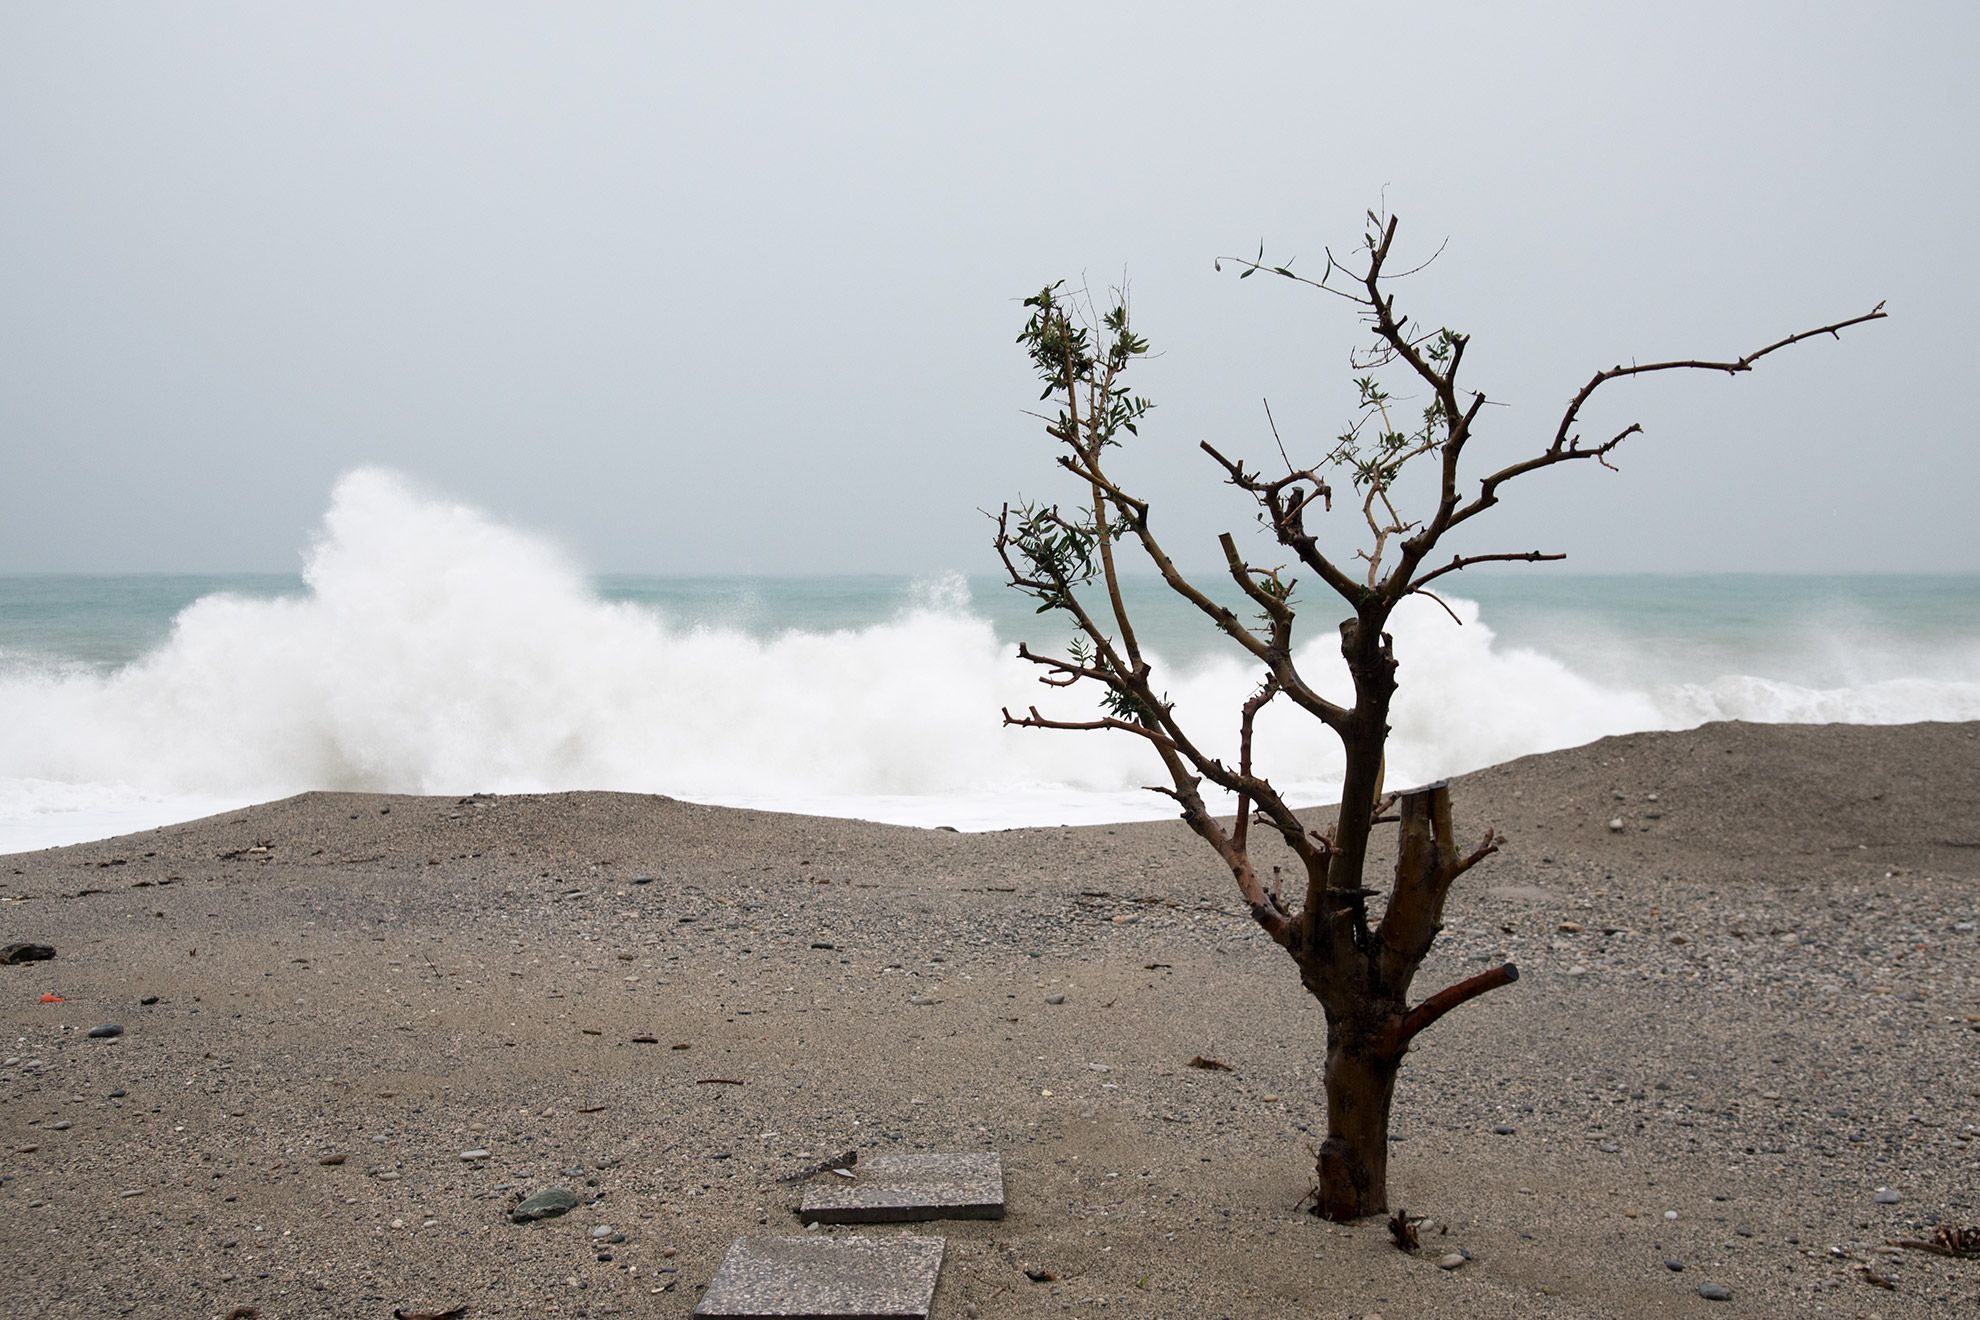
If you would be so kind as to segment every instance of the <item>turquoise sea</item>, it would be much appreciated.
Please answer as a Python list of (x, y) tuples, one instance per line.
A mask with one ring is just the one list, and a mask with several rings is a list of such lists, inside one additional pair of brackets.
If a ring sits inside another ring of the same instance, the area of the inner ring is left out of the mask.
[[(316, 788), (448, 793), (605, 788), (660, 792), (694, 800), (971, 829), (1168, 815), (1169, 803), (1142, 790), (1157, 770), (1135, 739), (1003, 729), (999, 708), (1032, 704), (1081, 714), (1080, 698), (1039, 687), (1013, 647), (1057, 641), (1052, 624), (992, 576), (720, 578), (586, 574), (541, 540), (453, 506), (438, 508), (384, 478), (345, 482), (300, 575), (0, 576), (0, 853), (104, 836)], [(1980, 719), (1980, 576), (1572, 576), (1539, 567), (1449, 581), (1451, 611), (1415, 600), (1394, 621), (1402, 684), (1390, 760), (1396, 780), (1431, 778), (1610, 734), (1727, 719), (1842, 723)], [(1172, 698), (1214, 748), (1232, 740), (1231, 714), (1256, 680), (1248, 664), (1189, 608), (1151, 579), (1134, 582), (1129, 604)], [(1327, 800), (1339, 760), (1324, 731), (1288, 713), (1260, 724), (1260, 765), (1301, 798)], [(1314, 600), (1305, 666), (1324, 678), (1335, 673), (1333, 605)]]

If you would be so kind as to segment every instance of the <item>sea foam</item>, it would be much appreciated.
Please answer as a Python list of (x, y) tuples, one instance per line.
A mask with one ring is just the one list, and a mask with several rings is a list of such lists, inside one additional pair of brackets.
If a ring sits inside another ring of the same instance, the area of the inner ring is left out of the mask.
[[(1040, 687), (955, 578), (922, 584), (887, 621), (853, 629), (764, 633), (681, 621), (656, 608), (601, 599), (580, 567), (554, 545), (380, 470), (358, 470), (340, 480), (306, 560), (302, 595), (272, 599), (213, 594), (184, 609), (161, 646), (112, 672), (0, 659), (0, 851), (51, 846), (318, 788), (442, 794), (620, 788), (722, 803), (971, 829), (1173, 815), (1173, 803), (1140, 789), (1161, 776), (1152, 753), (1133, 735), (1026, 731), (1002, 726), (1002, 707), (1090, 718), (1090, 698)], [(1393, 713), (1389, 782), (1417, 782), (1611, 734), (1728, 719), (1877, 722), (1980, 718), (1980, 681), (1883, 676), (1841, 689), (1811, 689), (1766, 676), (1729, 675), (1710, 683), (1596, 682), (1537, 650), (1503, 646), (1469, 600), (1449, 606), (1411, 599), (1392, 620), (1403, 685)], [(1155, 665), (1159, 683), (1205, 746), (1225, 757), (1234, 752), (1234, 711), (1258, 682), (1257, 666), (1236, 655)], [(1327, 801), (1338, 787), (1340, 751), (1326, 730), (1279, 702), (1259, 724), (1257, 760), (1296, 801)], [(1320, 688), (1344, 698), (1347, 676), (1325, 628), (1299, 657)]]

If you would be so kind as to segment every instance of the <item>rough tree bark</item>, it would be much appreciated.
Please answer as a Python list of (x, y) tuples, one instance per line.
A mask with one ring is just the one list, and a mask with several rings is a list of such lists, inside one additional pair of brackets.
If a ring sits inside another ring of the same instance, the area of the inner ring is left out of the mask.
[[(1314, 1213), (1350, 1221), (1387, 1210), (1388, 1125), (1399, 1068), (1413, 1038), (1462, 1003), (1519, 979), (1517, 967), (1505, 963), (1411, 1003), (1412, 982), (1437, 937), (1451, 885), (1501, 844), (1493, 830), (1467, 851), (1454, 841), (1449, 787), (1439, 783), (1383, 797), (1381, 789), (1397, 665), (1387, 624), (1395, 608), (1439, 578), (1478, 563), (1561, 560), (1540, 550), (1457, 554), (1439, 567), (1425, 567), (1442, 538), (1497, 503), (1507, 483), (1541, 469), (1585, 458), (1601, 463), (1641, 426), (1630, 424), (1599, 443), (1584, 444), (1577, 430), (1585, 404), (1608, 381), (1676, 369), (1742, 374), (1775, 350), (1883, 317), (1882, 304), (1863, 315), (1788, 336), (1741, 358), (1618, 365), (1595, 373), (1572, 397), (1551, 438), (1529, 456), (1483, 476), (1467, 498), (1459, 463), (1486, 398), (1457, 384), (1467, 338), (1446, 328), (1427, 329), (1399, 314), (1385, 283), (1398, 225), (1371, 212), (1358, 272), (1329, 256), (1319, 280), (1255, 259), (1237, 260), (1241, 278), (1264, 271), (1350, 301), (1371, 330), (1373, 348), (1351, 360), (1360, 401), (1356, 420), (1319, 462), (1297, 468), (1280, 441), (1286, 475), (1268, 478), (1202, 444), (1227, 481), (1255, 501), (1266, 536), (1348, 606), (1338, 637), (1353, 691), (1344, 704), (1312, 687), (1294, 663), (1297, 613), (1288, 567), (1254, 565), (1229, 534), (1219, 542), (1229, 579), (1257, 612), (1255, 624), (1211, 597), (1180, 572), (1152, 530), (1150, 508), (1107, 473), (1108, 451), (1133, 434), (1152, 404), (1127, 392), (1121, 377), (1148, 345), (1131, 331), (1124, 299), (1100, 317), (1078, 316), (1057, 284), (1030, 298), (1022, 342), (1058, 411), (1041, 419), (1087, 499), (1070, 513), (1055, 505), (1006, 506), (997, 516), (995, 545), (1012, 585), (1073, 623), (1077, 635), (1061, 656), (1018, 649), (1048, 687), (1097, 687), (1100, 710), (1086, 719), (1004, 711), (1008, 726), (1121, 732), (1146, 740), (1169, 776), (1160, 791), (1225, 863), (1258, 926), (1286, 952), (1326, 1015), (1326, 1136), (1317, 1153)], [(1159, 689), (1124, 602), (1115, 545), (1132, 541), (1163, 580), (1258, 664), (1259, 686), (1238, 712), (1235, 765), (1200, 746)], [(1264, 708), (1283, 700), (1330, 727), (1344, 752), (1342, 798), (1330, 827), (1312, 829), (1252, 763), (1257, 719)], [(1356, 573), (1321, 551), (1307, 518), (1333, 509), (1332, 477), (1350, 482), (1369, 538)], [(1304, 896), (1296, 905), (1261, 880), (1249, 833), (1255, 824), (1275, 835), (1305, 870)], [(1371, 915), (1365, 875), (1373, 830), (1395, 824), (1398, 861), (1378, 917)], [(1436, 499), (1415, 519), (1397, 513), (1397, 481), (1406, 467), (1428, 462)], [(1398, 427), (1378, 373), (1394, 370), (1424, 394), (1420, 425)], [(1202, 796), (1205, 781), (1235, 799), (1235, 814), (1220, 818)]]

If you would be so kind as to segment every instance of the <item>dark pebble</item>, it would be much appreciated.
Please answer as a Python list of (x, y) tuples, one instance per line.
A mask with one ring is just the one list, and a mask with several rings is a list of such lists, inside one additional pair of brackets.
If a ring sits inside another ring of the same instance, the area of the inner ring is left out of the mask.
[(1699, 1284), (1697, 1291), (1701, 1298), (1712, 1301), (1730, 1301), (1733, 1295), (1730, 1289), (1723, 1285), (1711, 1282)]
[(98, 1026), (89, 1030), (87, 1034), (89, 1038), (105, 1039), (123, 1036), (125, 1028), (120, 1024), (111, 1023)]
[(1514, 1127), (1505, 1124), (1501, 1124), (1493, 1127), (1492, 1131), (1494, 1135), (1500, 1135), (1502, 1136), (1513, 1135), (1516, 1131)]
[(54, 946), (32, 943), (12, 943), (0, 948), (0, 964), (12, 965), (26, 962), (51, 960), (56, 957), (57, 951)]
[(1674, 1258), (1668, 1258), (1663, 1262), (1667, 1269), (1673, 1272), (1680, 1272), (1685, 1268), (1684, 1264), (1681, 1260)]
[(114, 1099), (127, 1098), (127, 1092), (123, 1089), (115, 1089), (108, 1093), (108, 1098)]
[(653, 877), (646, 875), (634, 876), (631, 882), (634, 885), (645, 885), (653, 883)]
[(158, 995), (149, 995), (141, 998), (139, 1002), (141, 1006), (152, 1006), (157, 1004), (161, 1001)]

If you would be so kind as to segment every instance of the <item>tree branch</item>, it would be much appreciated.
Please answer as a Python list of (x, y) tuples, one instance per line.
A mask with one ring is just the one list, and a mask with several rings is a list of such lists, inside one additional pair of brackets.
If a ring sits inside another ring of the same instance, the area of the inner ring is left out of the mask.
[[(1253, 495), (1269, 512), (1273, 529), (1280, 542), (1290, 548), (1338, 594), (1351, 605), (1357, 606), (1366, 594), (1365, 589), (1318, 550), (1316, 540), (1304, 529), (1302, 513), (1317, 498), (1324, 498), (1331, 506), (1331, 491), (1312, 470), (1296, 473), (1269, 483), (1262, 482), (1239, 462), (1227, 458), (1206, 440), (1199, 447), (1225, 470), (1229, 482)], [(1284, 499), (1284, 492), (1301, 480), (1311, 480), (1317, 491), (1309, 495), (1302, 493), (1290, 506)]]
[(1418, 592), (1430, 582), (1442, 576), (1477, 564), (1489, 562), (1544, 562), (1564, 560), (1567, 556), (1563, 553), (1545, 553), (1536, 551), (1462, 556), (1455, 556), (1450, 563), (1416, 579), (1409, 584), (1408, 592)]
[(1126, 731), (1172, 751), (1176, 750), (1175, 745), (1162, 731), (1129, 721), (1113, 717), (1102, 717), (1094, 720), (1074, 721), (1045, 717), (1034, 707), (1029, 707), (1025, 716), (1013, 716), (1007, 707), (1002, 710), (1003, 722), (1005, 726), (1070, 731), (1091, 731), (1109, 729)]
[(1520, 975), (1516, 964), (1506, 963), (1451, 986), (1429, 997), (1410, 1010), (1399, 1025), (1397, 1046), (1404, 1047), (1417, 1035), (1461, 1004), (1495, 989), (1516, 982)]
[(1761, 359), (1785, 347), (1826, 334), (1838, 340), (1843, 329), (1885, 318), (1884, 304), (1881, 300), (1870, 312), (1834, 323), (1794, 333), (1736, 359), (1725, 361), (1686, 359), (1615, 367), (1595, 373), (1571, 400), (1563, 416), (1550, 449), (1560, 452), (1570, 444), (1569, 436), (1581, 408), (1600, 386), (1614, 379), (1672, 370), (1704, 370), (1735, 374), (1748, 371)]

